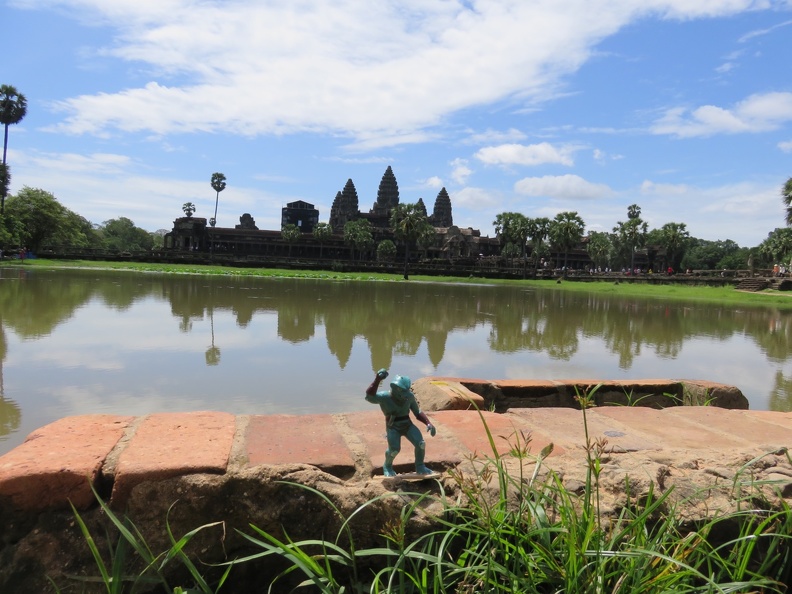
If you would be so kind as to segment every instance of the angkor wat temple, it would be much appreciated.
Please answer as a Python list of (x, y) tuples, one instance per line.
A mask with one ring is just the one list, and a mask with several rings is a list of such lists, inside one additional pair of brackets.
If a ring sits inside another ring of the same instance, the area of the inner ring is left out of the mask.
[[(240, 216), (240, 223), (233, 228), (215, 227), (208, 226), (206, 218), (187, 216), (175, 219), (172, 231), (166, 234), (164, 246), (166, 250), (216, 253), (220, 255), (290, 257), (329, 259), (352, 259), (354, 254), (352, 246), (344, 242), (344, 227), (347, 222), (363, 219), (371, 224), (374, 243), (368, 256), (373, 259), (376, 252), (376, 245), (386, 239), (394, 240), (398, 248), (403, 249), (395, 239), (390, 224), (391, 213), (400, 202), (398, 185), (392, 168), (388, 166), (380, 182), (376, 200), (368, 212), (360, 211), (357, 191), (352, 180), (348, 180), (342, 190), (338, 192), (332, 204), (329, 221), (333, 234), (329, 239), (320, 241), (312, 234), (319, 220), (319, 211), (310, 203), (298, 201), (287, 204), (281, 212), (282, 227), (288, 224), (295, 224), (302, 232), (299, 242), (293, 244), (286, 241), (281, 230), (259, 230), (249, 212)], [(435, 241), (430, 245), (424, 247), (420, 255), (426, 259), (450, 259), (497, 255), (501, 249), (497, 238), (482, 237), (479, 230), (454, 226), (451, 199), (444, 186), (437, 196), (430, 216), (421, 197), (417, 203), (435, 230)]]

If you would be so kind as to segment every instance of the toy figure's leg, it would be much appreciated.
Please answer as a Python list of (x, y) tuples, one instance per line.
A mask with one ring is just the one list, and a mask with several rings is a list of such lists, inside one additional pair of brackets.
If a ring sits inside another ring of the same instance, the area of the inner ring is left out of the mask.
[(387, 435), (388, 449), (385, 453), (385, 461), (383, 465), (383, 472), (384, 476), (395, 476), (396, 474), (392, 465), (395, 458), (400, 451), (401, 439), (399, 432), (394, 429), (387, 429)]
[(407, 435), (408, 440), (415, 446), (415, 469), (417, 474), (433, 474), (432, 470), (425, 466), (424, 462), (425, 456), (425, 442), (419, 429), (414, 425), (408, 430)]

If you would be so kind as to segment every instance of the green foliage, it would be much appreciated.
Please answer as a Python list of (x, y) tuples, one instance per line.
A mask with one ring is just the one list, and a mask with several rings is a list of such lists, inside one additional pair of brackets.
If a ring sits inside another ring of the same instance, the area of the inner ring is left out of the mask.
[(546, 251), (546, 247), (544, 243), (548, 237), (550, 225), (550, 220), (545, 217), (540, 217), (536, 218), (527, 218), (526, 227), (531, 246), (531, 252), (534, 263), (534, 267), (538, 267), (540, 258), (544, 256)]
[[(722, 262), (739, 251), (740, 247), (733, 240), (717, 241), (710, 241), (698, 239), (691, 241), (691, 246), (687, 251), (681, 261), (681, 266), (686, 269), (689, 268), (695, 270), (718, 270), (723, 268)], [(742, 268), (747, 267), (744, 264)]]
[(122, 252), (147, 251), (154, 247), (154, 238), (152, 234), (145, 230), (134, 225), (133, 221), (124, 217), (117, 218), (106, 221), (99, 227), (98, 231), (102, 237), (105, 248), (111, 250)]
[(638, 205), (634, 204), (628, 207), (628, 220), (625, 222), (619, 221), (613, 229), (614, 235), (613, 242), (616, 248), (617, 255), (620, 256), (620, 260), (624, 260), (625, 253), (629, 257), (623, 264), (629, 264), (630, 270), (635, 269), (634, 260), (636, 249), (645, 245), (648, 231), (648, 224), (641, 219), (640, 214), (641, 210)]
[(397, 249), (393, 241), (387, 239), (380, 242), (377, 247), (377, 260), (381, 262), (393, 262), (395, 258)]
[[(93, 557), (99, 572), (99, 581), (104, 584), (107, 594), (120, 594), (131, 592), (151, 591), (151, 587), (158, 587), (160, 591), (170, 594), (216, 594), (225, 582), (234, 564), (229, 564), (215, 586), (210, 585), (189, 557), (185, 554), (184, 549), (197, 533), (218, 526), (222, 526), (222, 521), (206, 524), (192, 530), (177, 540), (173, 534), (167, 516), (165, 524), (171, 548), (155, 555), (141, 533), (130, 520), (117, 516), (90, 486), (102, 510), (117, 532), (116, 545), (105, 552), (101, 549), (82, 517), (72, 504), (72, 510), (78, 525)], [(195, 584), (191, 587), (171, 586), (165, 569), (177, 562), (187, 569)], [(73, 577), (74, 581), (93, 582), (95, 578)], [(110, 542), (114, 539), (109, 533), (106, 541)], [(53, 584), (59, 593), (58, 586)]]
[(182, 209), (186, 217), (191, 218), (193, 214), (194, 214), (196, 210), (196, 206), (191, 202), (187, 202), (183, 204)]
[(775, 264), (780, 263), (789, 263), (792, 258), (792, 228), (788, 227), (777, 228), (768, 234), (767, 238), (758, 246), (758, 254), (761, 259), (760, 265), (767, 267), (771, 267)]
[(87, 220), (66, 208), (58, 202), (54, 195), (46, 191), (25, 186), (15, 195), (9, 197), (6, 206), (4, 225), (8, 233), (14, 236), (19, 244), (27, 246), (31, 250), (36, 251), (46, 244), (53, 244), (80, 247), (88, 247), (93, 245), (97, 238), (92, 226)]
[(608, 265), (613, 247), (610, 235), (604, 232), (598, 232), (594, 231), (589, 233), (587, 247), (587, 251), (595, 266), (604, 268)]
[(210, 226), (213, 227), (216, 225), (216, 219), (219, 200), (219, 193), (226, 188), (226, 176), (222, 173), (217, 172), (212, 174), (210, 182), (211, 187), (216, 191), (216, 200), (214, 212), (214, 216), (210, 220)]
[(289, 257), (291, 255), (292, 246), (301, 240), (302, 234), (299, 228), (294, 224), (290, 223), (283, 226), (281, 231), (281, 235), (284, 240), (288, 243), (289, 247)]
[(523, 214), (512, 212), (506, 212), (498, 214), (493, 222), (495, 233), (499, 240), (502, 246), (501, 253), (504, 257), (511, 258), (518, 257), (524, 255), (530, 231), (527, 218)]
[(564, 266), (567, 267), (568, 252), (579, 244), (582, 238), (585, 227), (585, 224), (576, 211), (566, 211), (558, 214), (550, 223), (548, 233), (551, 243), (556, 246), (558, 250), (564, 252)]
[(326, 241), (332, 237), (333, 233), (332, 227), (328, 223), (320, 222), (315, 225), (313, 232), (313, 236), (316, 241), (320, 243), (320, 259), (322, 256), (323, 246)]
[(428, 241), (429, 236), (434, 236), (434, 230), (427, 217), (425, 208), (418, 204), (403, 203), (397, 205), (391, 213), (390, 224), (396, 239), (403, 242), (405, 249), (404, 270), (403, 274), (404, 280), (408, 279), (409, 256), (412, 245), (420, 241)]
[(792, 177), (790, 177), (785, 183), (781, 190), (782, 199), (786, 210), (786, 216), (785, 218), (787, 225), (792, 225)]
[(669, 222), (663, 225), (659, 232), (659, 241), (665, 252), (665, 260), (663, 268), (667, 269), (669, 266), (675, 271), (679, 269), (681, 265), (681, 261), (691, 243), (690, 235), (684, 223)]
[(0, 193), (3, 197), (7, 197), (10, 187), (11, 177), (10, 168), (6, 163), (0, 163)]
[(345, 243), (352, 245), (354, 250), (357, 250), (362, 258), (364, 252), (372, 248), (374, 243), (371, 223), (365, 219), (350, 220), (344, 225), (343, 234)]

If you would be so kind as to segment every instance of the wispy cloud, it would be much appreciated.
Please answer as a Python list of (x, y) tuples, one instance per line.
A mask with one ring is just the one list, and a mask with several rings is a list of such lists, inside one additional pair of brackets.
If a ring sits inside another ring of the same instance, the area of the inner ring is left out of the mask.
[(663, 117), (654, 123), (650, 130), (655, 134), (672, 135), (680, 138), (703, 137), (718, 134), (753, 133), (775, 130), (786, 123), (792, 121), (792, 92), (774, 92), (770, 93), (751, 95), (731, 108), (727, 108), (711, 105), (706, 105), (690, 110), (683, 107), (678, 107), (667, 110)]
[(560, 176), (548, 176), (524, 178), (516, 183), (514, 188), (517, 193), (530, 196), (540, 196), (563, 200), (572, 199), (579, 199), (588, 200), (608, 197), (613, 195), (613, 191), (607, 185), (590, 182), (576, 175), (569, 174)]

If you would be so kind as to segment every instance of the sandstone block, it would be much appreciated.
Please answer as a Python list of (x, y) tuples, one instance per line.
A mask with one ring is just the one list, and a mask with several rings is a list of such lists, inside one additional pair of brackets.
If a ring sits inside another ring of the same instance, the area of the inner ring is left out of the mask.
[(91, 487), (96, 486), (104, 461), (132, 421), (134, 417), (109, 415), (85, 415), (64, 418), (30, 433), (25, 442), (0, 458), (0, 498), (7, 498), (15, 508), (33, 511), (39, 510), (67, 508), (70, 500), (79, 510), (89, 507), (95, 502)]
[(111, 502), (117, 508), (123, 507), (132, 489), (141, 482), (182, 475), (206, 473), (215, 474), (225, 473), (234, 437), (236, 424), (234, 415), (220, 412), (157, 413), (146, 417), (138, 427), (130, 442), (118, 458)]

